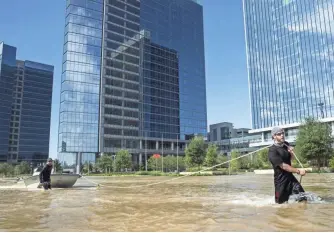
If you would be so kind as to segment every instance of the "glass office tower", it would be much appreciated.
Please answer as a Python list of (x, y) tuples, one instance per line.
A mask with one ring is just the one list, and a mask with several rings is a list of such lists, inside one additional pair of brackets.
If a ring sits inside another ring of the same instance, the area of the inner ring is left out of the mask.
[(203, 23), (203, 8), (196, 1), (186, 0), (141, 0), (140, 17), (141, 15), (141, 28), (150, 32), (151, 41), (167, 48), (175, 50), (178, 55), (179, 88), (180, 110), (180, 138), (183, 140), (189, 140), (193, 135), (198, 134), (206, 135), (207, 129), (206, 91), (205, 72), (204, 40)]
[(53, 79), (54, 68), (52, 66), (31, 61), (24, 61), (16, 60), (16, 48), (0, 42), (0, 95), (1, 99), (0, 118), (0, 162), (14, 162), (27, 161), (35, 164), (45, 163), (49, 155), (49, 146), (50, 126)]
[(150, 39), (145, 38), (144, 46), (143, 87), (143, 136), (153, 138), (177, 139), (180, 135), (179, 100), (179, 87), (178, 56), (176, 51), (150, 42)]
[[(30, 161), (35, 164), (40, 163), (45, 163), (49, 155), (50, 128), (51, 118), (52, 95), (53, 83), (54, 67), (50, 65), (29, 61), (17, 61), (16, 89), (14, 91), (14, 103), (12, 107), (17, 113), (18, 121), (12, 119), (11, 128), (11, 132), (18, 130), (19, 134), (18, 135), (19, 139), (16, 145), (18, 149), (17, 158), (13, 152), (10, 160), (17, 161)], [(10, 135), (15, 137), (15, 133)]]
[(103, 9), (103, 1), (73, 0), (67, 0), (66, 21), (62, 75), (59, 129), (58, 151), (64, 152), (60, 154), (60, 159), (67, 158), (68, 162), (76, 158), (70, 155), (80, 152), (89, 158), (93, 159), (98, 151), (99, 130), (100, 90), (102, 45)]
[(7, 162), (8, 148), (9, 130), (12, 112), (13, 94), (14, 85), (16, 69), (16, 48), (5, 44), (2, 42), (0, 42), (0, 97), (1, 101), (0, 110), (0, 162)]
[(163, 147), (166, 153), (175, 154), (178, 145), (181, 153), (184, 149), (186, 141), (196, 134), (206, 135), (206, 103), (203, 24), (202, 6), (192, 0), (154, 0), (67, 0), (62, 82), (58, 150), (60, 159), (68, 164), (84, 160), (92, 160), (104, 153), (115, 153), (121, 149), (128, 149), (133, 156), (133, 160), (141, 163), (143, 154), (160, 153)]
[(299, 122), (308, 116), (323, 118), (329, 118), (334, 116), (334, 59), (333, 55), (334, 49), (334, 0), (317, 1), (295, 0), (243, 0), (248, 69), (251, 106), (252, 129), (258, 129), (280, 125), (286, 125)]

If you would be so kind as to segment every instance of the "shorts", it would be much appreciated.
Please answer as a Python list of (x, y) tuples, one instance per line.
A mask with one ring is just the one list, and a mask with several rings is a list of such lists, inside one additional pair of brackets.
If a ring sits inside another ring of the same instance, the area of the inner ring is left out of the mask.
[(288, 201), (291, 194), (301, 194), (297, 196), (296, 201), (299, 202), (307, 200), (307, 198), (302, 194), (305, 192), (303, 188), (296, 178), (294, 176), (293, 179), (287, 181), (283, 183), (276, 185), (275, 186), (275, 202), (279, 204), (281, 204)]
[(43, 186), (44, 190), (52, 189), (51, 188), (51, 182), (43, 182)]

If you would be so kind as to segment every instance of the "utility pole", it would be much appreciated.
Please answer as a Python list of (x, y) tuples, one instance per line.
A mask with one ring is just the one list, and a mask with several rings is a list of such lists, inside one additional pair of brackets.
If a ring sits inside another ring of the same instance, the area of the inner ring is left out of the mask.
[(145, 171), (147, 171), (147, 131), (145, 131)]
[(162, 134), (162, 172), (164, 172), (163, 163), (163, 151), (164, 147), (163, 142), (163, 132)]
[(179, 172), (178, 161), (178, 152), (179, 148), (178, 141), (178, 137), (179, 137), (177, 133), (177, 174)]

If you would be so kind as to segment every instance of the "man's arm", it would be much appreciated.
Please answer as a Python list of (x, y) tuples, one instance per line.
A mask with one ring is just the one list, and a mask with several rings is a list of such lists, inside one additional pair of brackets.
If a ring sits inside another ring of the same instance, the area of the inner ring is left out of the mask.
[(289, 165), (284, 163), (282, 163), (281, 165), (280, 163), (280, 168), (284, 170), (289, 172), (294, 173), (300, 174), (300, 170)]
[(284, 170), (288, 172), (295, 173), (299, 174), (300, 172), (299, 170), (283, 162), (282, 158), (280, 156), (277, 152), (275, 148), (273, 147), (272, 146), (269, 150), (269, 160), (274, 166), (275, 167), (279, 167)]

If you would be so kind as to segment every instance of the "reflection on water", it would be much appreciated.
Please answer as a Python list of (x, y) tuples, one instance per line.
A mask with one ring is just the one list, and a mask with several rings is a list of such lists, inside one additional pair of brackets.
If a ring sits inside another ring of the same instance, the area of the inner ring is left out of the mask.
[[(274, 191), (272, 175), (251, 175), (205, 177), (187, 177), (162, 184), (140, 188), (122, 189), (110, 188), (106, 186), (124, 186), (141, 185), (159, 181), (172, 179), (168, 177), (128, 177), (88, 178), (107, 185), (98, 189), (92, 186), (85, 180), (79, 179), (75, 187), (71, 189), (54, 189), (50, 191), (30, 190), (6, 186), (0, 186), (0, 231), (332, 231), (334, 227), (334, 199), (333, 174), (308, 174), (303, 180), (302, 184), (313, 202), (308, 204), (294, 203), (279, 205), (275, 204), (273, 195)], [(317, 196), (323, 197), (323, 201), (318, 201)]]

